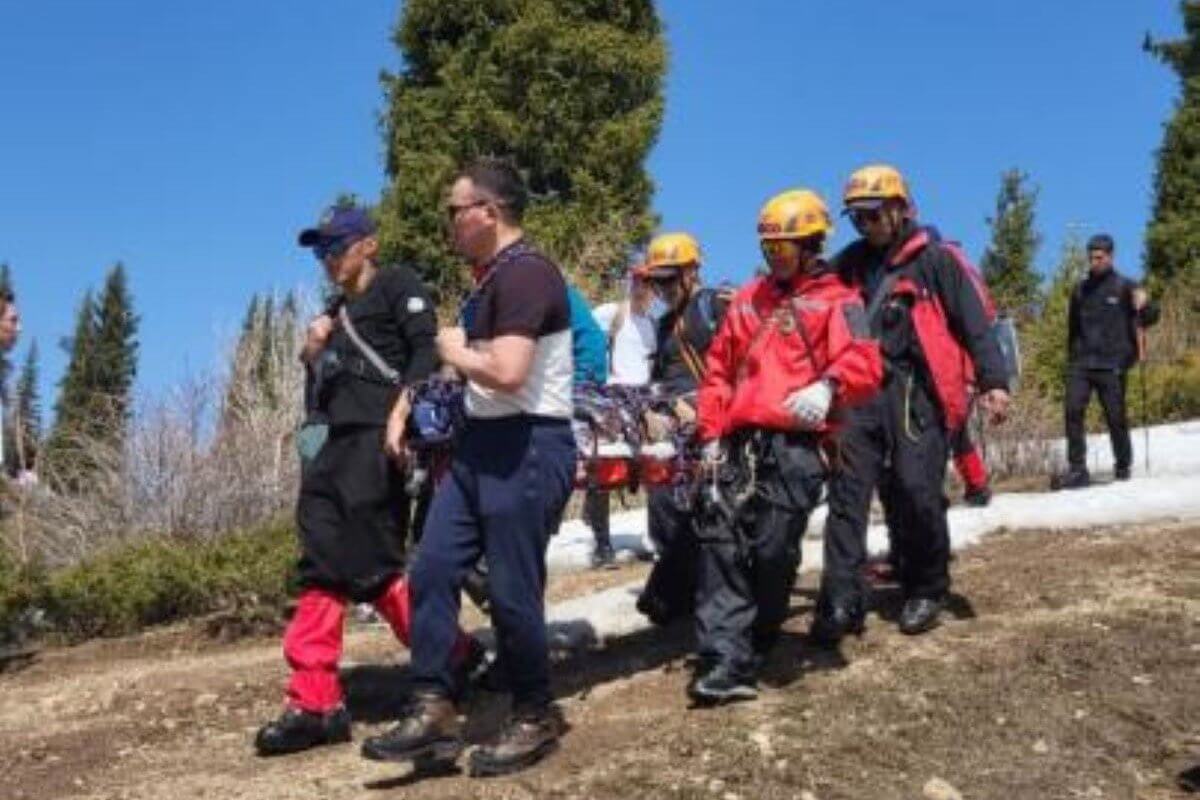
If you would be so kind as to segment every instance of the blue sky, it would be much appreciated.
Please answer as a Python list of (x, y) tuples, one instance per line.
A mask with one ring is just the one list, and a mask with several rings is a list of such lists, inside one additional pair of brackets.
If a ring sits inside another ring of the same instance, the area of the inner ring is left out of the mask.
[[(142, 321), (139, 388), (157, 393), (192, 372), (212, 369), (253, 292), (317, 284), (317, 265), (294, 245), (294, 235), (340, 190), (374, 199), (382, 188), (379, 72), (399, 65), (388, 35), (400, 9), (393, 1), (214, 0), (201, 4), (122, 0), (45, 0), (36, 4), (4, 3), (0, 18), (0, 105), (6, 113), (0, 140), (0, 259), (12, 266), (26, 327), (19, 354), (34, 336), (42, 351), (43, 401), (49, 409), (65, 362), (57, 341), (69, 334), (78, 300), (118, 260), (125, 263)], [(1178, 89), (1173, 74), (1139, 50), (1144, 32), (1173, 37), (1180, 29), (1176, 0), (1106, 0), (894, 3), (890, 2), (666, 0), (660, 4), (671, 51), (665, 127), (648, 165), (659, 187), (654, 203), (667, 229), (688, 229), (702, 239), (710, 277), (740, 280), (759, 259), (754, 231), (757, 208), (772, 193), (803, 184), (834, 200), (848, 171), (865, 161), (890, 160), (908, 173), (924, 215), (979, 256), (1001, 170), (1019, 165), (1040, 185), (1039, 225), (1045, 237), (1039, 264), (1052, 266), (1068, 226), (1113, 232), (1124, 270), (1140, 273), (1141, 238), (1150, 205), (1153, 156)], [(835, 243), (849, 239), (848, 226), (841, 224)]]

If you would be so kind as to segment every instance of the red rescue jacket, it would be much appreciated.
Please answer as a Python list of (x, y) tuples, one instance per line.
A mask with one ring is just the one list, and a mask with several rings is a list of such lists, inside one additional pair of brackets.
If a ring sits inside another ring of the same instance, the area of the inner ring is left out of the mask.
[(738, 290), (706, 355), (706, 373), (698, 394), (698, 438), (705, 441), (724, 436), (740, 428), (750, 427), (779, 430), (795, 430), (795, 420), (782, 404), (791, 393), (824, 377), (837, 381), (833, 409), (864, 403), (878, 390), (882, 379), (882, 360), (877, 343), (870, 339), (858, 290), (843, 282), (835, 272), (825, 269), (819, 273), (798, 276), (785, 288), (769, 277), (760, 277)]

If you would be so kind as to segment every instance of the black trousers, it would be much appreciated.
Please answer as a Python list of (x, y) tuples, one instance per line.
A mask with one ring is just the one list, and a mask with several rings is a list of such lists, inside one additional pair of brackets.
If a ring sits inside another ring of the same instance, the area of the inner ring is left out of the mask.
[(669, 488), (648, 489), (648, 532), (658, 554), (642, 594), (642, 601), (661, 611), (664, 617), (672, 618), (689, 614), (694, 610), (695, 602), (698, 544), (694, 517), (691, 509), (680, 505)]
[(813, 437), (763, 432), (757, 438), (733, 444), (729, 467), (735, 471), (745, 468), (748, 456), (757, 461), (753, 492), (732, 517), (703, 507), (698, 532), (700, 545), (696, 609), (697, 652), (702, 662), (711, 665), (720, 663), (741, 677), (753, 678), (758, 655), (765, 654), (775, 642), (788, 611), (792, 588), (800, 562), (801, 542), (810, 512), (818, 500), (825, 471)]
[(1118, 370), (1096, 370), (1070, 368), (1068, 372), (1065, 400), (1065, 423), (1068, 446), (1068, 462), (1072, 469), (1084, 469), (1086, 465), (1086, 446), (1085, 421), (1086, 411), (1092, 392), (1097, 394), (1107, 422), (1115, 465), (1118, 470), (1128, 469), (1132, 465), (1133, 455), (1127, 417), (1126, 400), (1127, 372)]
[(949, 444), (939, 409), (930, 391), (910, 375), (893, 371), (880, 394), (868, 404), (850, 412), (844, 428), (837, 435), (837, 457), (829, 488), (829, 510), (824, 539), (824, 568), (819, 605), (823, 608), (833, 604), (861, 609), (865, 606), (865, 588), (860, 572), (866, 557), (866, 541), (872, 492), (878, 487), (898, 569), (898, 577), (906, 597), (941, 597), (950, 587), (949, 565), (950, 545), (946, 509), (949, 503), (942, 492)]
[(588, 489), (585, 494), (582, 512), (584, 521), (593, 531), (596, 549), (601, 550), (611, 549), (610, 522), (610, 492), (593, 489)]
[(320, 588), (350, 597), (355, 602), (372, 602), (405, 567), (404, 553), (409, 514), (409, 500), (404, 490), (403, 479), (383, 450), (383, 428), (372, 426), (332, 427), (327, 440), (303, 474), (297, 508), (297, 522), (302, 552), (299, 564), (300, 584), (305, 588)]

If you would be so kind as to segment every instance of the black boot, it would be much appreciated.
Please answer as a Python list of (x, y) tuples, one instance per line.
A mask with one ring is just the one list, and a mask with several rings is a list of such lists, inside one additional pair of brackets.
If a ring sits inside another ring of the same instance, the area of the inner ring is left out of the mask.
[(985, 507), (989, 505), (992, 498), (992, 491), (986, 484), (980, 487), (972, 487), (967, 489), (964, 494), (963, 500), (966, 505), (974, 507)]
[(349, 742), (351, 738), (351, 722), (349, 714), (344, 707), (340, 706), (325, 714), (289, 708), (277, 719), (261, 727), (255, 739), (255, 746), (259, 755), (268, 756), (294, 753), (320, 745)]
[(1127, 465), (1123, 466), (1116, 466), (1114, 472), (1114, 479), (1118, 481), (1128, 481), (1131, 477), (1131, 468)]
[(942, 599), (922, 597), (908, 598), (903, 607), (899, 619), (899, 630), (906, 635), (916, 635), (933, 629), (938, 626), (943, 603)]
[(482, 777), (502, 775), (519, 771), (533, 765), (557, 749), (559, 739), (565, 731), (566, 725), (557, 707), (552, 705), (541, 709), (515, 712), (496, 741), (475, 749), (471, 754), (470, 773), (473, 777)]
[(815, 642), (824, 646), (835, 646), (848, 634), (862, 635), (865, 625), (865, 613), (860, 603), (833, 603), (826, 607), (818, 607), (809, 631), (809, 637)]
[(447, 698), (433, 693), (416, 695), (406, 714), (391, 730), (365, 740), (362, 747), (362, 757), (377, 761), (414, 761), (448, 763), (456, 760), (464, 747), (458, 715), (453, 703)]
[(754, 680), (724, 665), (719, 663), (706, 671), (688, 687), (689, 697), (699, 705), (714, 705), (731, 702), (757, 699), (758, 693)]
[(611, 545), (597, 545), (592, 554), (591, 559), (591, 567), (594, 569), (617, 569), (615, 551)]
[(1067, 489), (1065, 490), (1087, 488), (1090, 484), (1090, 476), (1088, 470), (1084, 467), (1071, 467), (1067, 472), (1059, 476), (1055, 476), (1052, 480), (1052, 488), (1056, 489)]

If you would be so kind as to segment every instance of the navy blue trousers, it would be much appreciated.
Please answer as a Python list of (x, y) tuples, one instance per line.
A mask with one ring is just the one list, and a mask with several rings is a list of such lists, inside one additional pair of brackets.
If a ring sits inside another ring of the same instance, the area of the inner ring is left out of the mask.
[(457, 689), (451, 666), (460, 608), (460, 593), (465, 574), (483, 556), (488, 564), (492, 619), (496, 629), (499, 659), (509, 674), (515, 710), (537, 710), (550, 703), (549, 661), (544, 613), (545, 556), (549, 538), (557, 529), (572, 488), (576, 456), (574, 437), (568, 422), (528, 416), (519, 416), (490, 420), (471, 420), (458, 439), (449, 471), (437, 487), (409, 576), (412, 599), (412, 667), (415, 690), (452, 697)]

